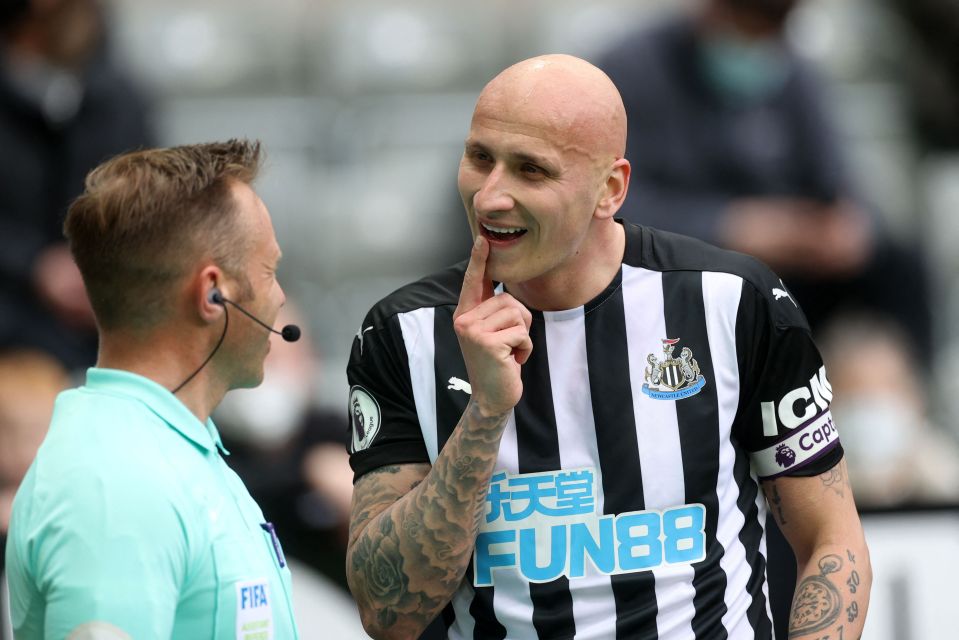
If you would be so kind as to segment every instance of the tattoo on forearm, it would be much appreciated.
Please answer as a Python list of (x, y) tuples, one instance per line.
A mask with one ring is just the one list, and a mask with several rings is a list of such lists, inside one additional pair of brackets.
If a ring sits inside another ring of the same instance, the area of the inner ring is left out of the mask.
[(453, 463), (453, 467), (460, 473), (470, 473), (474, 471), (476, 465), (481, 463), (481, 461), (474, 459), (474, 456), (466, 455), (459, 458)]
[(866, 610), (851, 596), (846, 602), (838, 587), (842, 577), (848, 576), (845, 582), (850, 594), (854, 595), (860, 590), (862, 582), (856, 563), (856, 556), (850, 549), (846, 549), (845, 558), (838, 554), (824, 554), (818, 561), (819, 575), (805, 577), (799, 584), (793, 602), (789, 631), (789, 638), (807, 637), (817, 640), (846, 640), (845, 625), (849, 624), (853, 634), (863, 625), (862, 615)]
[(850, 606), (846, 608), (846, 612), (848, 617), (848, 622), (854, 622), (858, 618), (859, 612), (858, 605), (856, 602), (852, 602)]
[(790, 636), (814, 632), (824, 629), (837, 620), (844, 604), (838, 590), (826, 576), (840, 570), (844, 563), (839, 555), (829, 554), (819, 560), (820, 576), (807, 576), (797, 588), (793, 603), (789, 629)]
[(399, 497), (389, 485), (368, 474), (360, 480), (363, 484), (353, 511), (351, 538), (355, 535), (350, 554), (351, 586), (357, 600), (376, 612), (376, 622), (381, 627), (399, 625), (412, 631), (429, 623), (448, 601), (462, 580), (472, 552), (476, 531), (485, 507), (485, 498), (496, 458), (504, 419), (483, 418), (470, 403), (459, 425), (424, 482), (415, 481), (406, 496)]
[[(856, 569), (852, 569), (849, 578), (846, 582), (848, 588), (851, 594), (856, 594), (861, 582), (860, 575)], [(859, 607), (857, 601), (852, 601), (849, 607), (846, 607), (847, 621), (851, 623), (855, 621), (859, 616)], [(847, 548), (847, 557), (851, 564), (855, 565), (855, 555)]]
[(358, 540), (351, 556), (351, 563), (354, 571), (366, 568), (366, 578), (363, 582), (364, 596), (384, 604), (377, 612), (378, 622), (381, 626), (389, 626), (395, 623), (398, 610), (403, 610), (414, 604), (415, 598), (411, 597), (406, 588), (409, 581), (403, 571), (404, 558), (397, 552), (392, 520), (388, 518), (380, 518), (378, 536), (363, 536)]
[[(844, 635), (844, 629), (842, 625), (838, 629), (838, 633), (837, 640), (845, 640)], [(833, 635), (827, 634), (822, 636), (815, 638), (815, 640), (832, 640)]]
[(850, 578), (846, 582), (851, 594), (855, 594), (861, 581), (858, 573), (856, 570), (852, 570)]
[(841, 557), (835, 554), (829, 554), (820, 559), (818, 565), (822, 576), (825, 576), (831, 573), (836, 573), (842, 568), (843, 564)]

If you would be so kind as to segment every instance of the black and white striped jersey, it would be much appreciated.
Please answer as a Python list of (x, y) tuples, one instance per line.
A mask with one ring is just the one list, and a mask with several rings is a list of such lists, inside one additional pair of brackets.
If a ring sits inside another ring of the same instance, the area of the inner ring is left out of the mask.
[[(773, 637), (765, 574), (765, 505), (757, 480), (782, 475), (810, 475), (830, 469), (843, 456), (828, 408), (833, 393), (803, 315), (781, 281), (756, 260), (680, 236), (626, 223), (627, 244), (621, 270), (605, 291), (583, 307), (555, 312), (533, 312), (531, 358), (522, 368), (524, 392), (506, 427), (470, 569), (445, 614), (451, 638), (495, 638), (764, 639)], [(471, 390), (452, 323), (466, 262), (397, 290), (372, 308), (355, 338), (348, 370), (353, 431), (350, 460), (357, 477), (382, 465), (434, 461), (465, 409)]]

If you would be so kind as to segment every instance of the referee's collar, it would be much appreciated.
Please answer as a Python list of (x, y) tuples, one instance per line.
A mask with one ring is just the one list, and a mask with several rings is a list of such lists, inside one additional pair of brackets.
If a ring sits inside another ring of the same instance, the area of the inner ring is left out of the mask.
[(212, 451), (217, 447), (225, 456), (230, 454), (224, 447), (217, 428), (210, 417), (203, 423), (174, 395), (167, 389), (149, 378), (124, 370), (92, 367), (87, 370), (85, 388), (92, 391), (133, 398), (141, 402), (151, 411), (184, 437), (207, 451)]

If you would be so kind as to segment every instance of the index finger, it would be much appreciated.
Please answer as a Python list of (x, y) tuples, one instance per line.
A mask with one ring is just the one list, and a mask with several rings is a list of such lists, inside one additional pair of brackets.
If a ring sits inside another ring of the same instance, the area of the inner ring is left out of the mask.
[(489, 244), (483, 236), (477, 235), (471, 252), (471, 256), (465, 274), (457, 308), (455, 314), (457, 316), (474, 308), (484, 301), (493, 297), (492, 281), (487, 277), (486, 272), (487, 261), (490, 249)]

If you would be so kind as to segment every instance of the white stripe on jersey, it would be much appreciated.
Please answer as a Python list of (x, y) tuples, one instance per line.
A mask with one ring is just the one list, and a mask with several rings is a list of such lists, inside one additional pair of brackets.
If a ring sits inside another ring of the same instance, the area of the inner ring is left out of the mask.
[[(533, 618), (533, 605), (529, 591), (529, 584), (518, 572), (508, 571), (497, 572), (493, 599), (496, 617), (506, 630), (506, 637), (521, 640), (537, 640), (536, 629), (529, 623)], [(511, 412), (502, 438), (497, 462), (496, 471), (505, 471), (516, 475), (519, 471), (519, 460), (515, 414)], [(456, 617), (469, 616), (469, 609), (471, 602), (467, 600), (463, 609), (456, 609)], [(464, 636), (462, 640), (472, 640), (471, 636)], [(471, 581), (473, 576), (466, 576), (466, 581)]]
[[(663, 338), (681, 338), (666, 334), (662, 273), (623, 265), (623, 290), (630, 373), (637, 438), (639, 444), (645, 505), (646, 509), (661, 509), (685, 504), (685, 486), (680, 438), (675, 403), (656, 400), (641, 392), (649, 352), (659, 357)], [(693, 637), (691, 622), (695, 613), (693, 602), (695, 591), (692, 585), (694, 571), (691, 565), (654, 568), (658, 608), (657, 625), (660, 637)], [(643, 333), (643, 327), (652, 333)]]
[[(604, 513), (603, 482), (594, 420), (588, 367), (584, 307), (565, 311), (544, 313), (546, 342), (552, 395), (558, 438), (561, 466), (566, 469), (593, 468), (595, 473), (596, 501), (595, 510), (598, 515)], [(571, 589), (577, 639), (604, 638), (609, 636), (609, 620), (616, 620), (616, 605), (609, 576), (599, 572), (592, 563), (586, 563), (586, 576), (575, 579), (575, 589)]]
[[(773, 620), (768, 588), (768, 557), (766, 527), (767, 509), (767, 505), (762, 491), (757, 491), (756, 501), (758, 512), (758, 521), (762, 529), (762, 536), (760, 540), (759, 553), (763, 557), (766, 569), (763, 576), (762, 590), (766, 605), (766, 613), (770, 620)], [(758, 482), (758, 476), (751, 472), (750, 476), (754, 482)], [(776, 640), (774, 627), (772, 633), (773, 640)]]
[(424, 307), (409, 312), (397, 314), (407, 352), (415, 404), (430, 461), (434, 463), (438, 453), (435, 370), (434, 365), (434, 307)]
[(462, 639), (470, 639), (474, 637), (475, 620), (472, 616), (468, 614), (470, 606), (474, 596), (474, 592), (471, 584), (471, 576), (467, 576), (454, 594), (451, 603), (454, 609), (455, 617), (453, 624), (449, 628), (447, 634), (447, 638)]
[(730, 442), (730, 430), (739, 405), (740, 386), (736, 345), (736, 324), (743, 281), (740, 277), (728, 273), (703, 272), (703, 293), (708, 335), (717, 396), (720, 436), (719, 465), (717, 491), (719, 511), (716, 539), (726, 551), (719, 562), (727, 578), (724, 600), (727, 610), (722, 620), (730, 640), (751, 640), (755, 635), (746, 613), (753, 599), (747, 594), (747, 584), (752, 570), (746, 559), (746, 550), (739, 538), (739, 533), (745, 522), (745, 517), (737, 505), (740, 489), (734, 481), (735, 452)]

